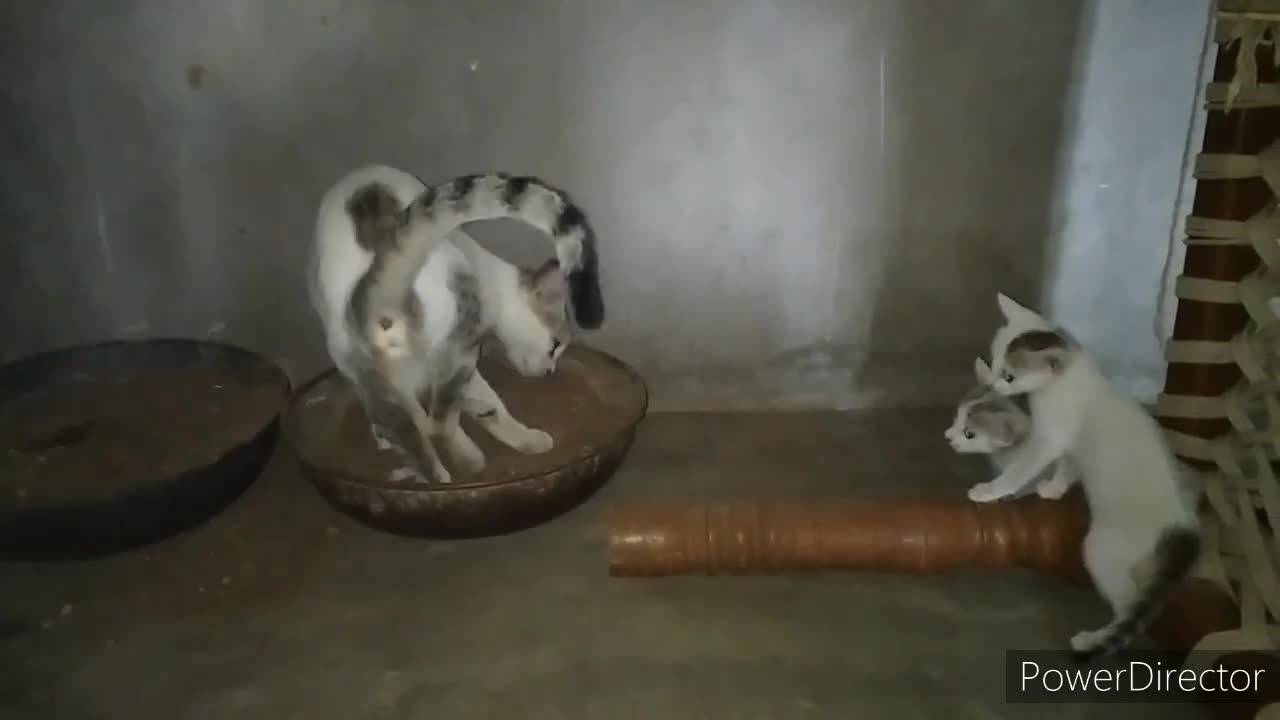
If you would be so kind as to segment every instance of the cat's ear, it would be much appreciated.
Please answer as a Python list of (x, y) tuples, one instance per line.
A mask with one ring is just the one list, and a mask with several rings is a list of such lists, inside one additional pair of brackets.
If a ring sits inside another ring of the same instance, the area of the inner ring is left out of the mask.
[(1007, 353), (1025, 356), (1025, 362), (1037, 364), (1055, 374), (1059, 373), (1069, 364), (1073, 350), (1073, 343), (1061, 332), (1054, 330), (1030, 330), (1015, 337), (1009, 342)]
[(981, 383), (990, 383), (991, 379), (991, 369), (981, 357), (975, 357), (974, 362), (974, 370), (976, 379)]
[(532, 276), (535, 281), (548, 273), (559, 272), (560, 267), (558, 259), (553, 257), (547, 260), (537, 268), (532, 271)]
[(1023, 320), (1040, 320), (1039, 314), (1025, 307), (1002, 292), (997, 294), (997, 302), (1000, 309), (1007, 321)]
[(545, 302), (563, 302), (567, 292), (567, 284), (557, 259), (552, 258), (531, 273), (530, 286), (536, 298)]
[(1003, 414), (1002, 419), (1005, 426), (1005, 435), (1012, 438), (1020, 438), (1026, 435), (1030, 430), (1030, 418), (1024, 414), (1011, 412)]
[(1054, 374), (1060, 374), (1070, 360), (1069, 351), (1064, 345), (1046, 350), (1041, 354), (1046, 367)]

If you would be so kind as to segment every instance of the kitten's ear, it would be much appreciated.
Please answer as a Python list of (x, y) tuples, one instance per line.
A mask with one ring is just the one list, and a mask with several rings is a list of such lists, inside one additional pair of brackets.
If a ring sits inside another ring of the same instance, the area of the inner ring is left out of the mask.
[(1030, 418), (1019, 413), (1007, 413), (1003, 417), (1008, 435), (1013, 438), (1020, 438), (1026, 435), (1030, 430)]
[(1055, 374), (1060, 373), (1067, 364), (1069, 352), (1065, 347), (1058, 347), (1044, 351), (1042, 355), (1046, 365), (1051, 372)]
[(557, 259), (552, 258), (531, 273), (530, 286), (537, 298), (548, 302), (563, 301), (567, 291), (567, 284)]
[(550, 258), (537, 268), (532, 271), (532, 278), (535, 283), (548, 273), (554, 273), (559, 274), (560, 265), (557, 258)]
[(976, 357), (974, 361), (974, 370), (976, 378), (980, 383), (990, 383), (991, 379), (991, 369), (981, 357)]
[(1039, 315), (1033, 311), (1025, 307), (1000, 291), (997, 296), (997, 302), (1000, 309), (1006, 320), (1011, 321), (1018, 320), (1039, 319)]
[(1025, 355), (1055, 374), (1061, 372), (1070, 361), (1073, 350), (1072, 342), (1060, 332), (1053, 330), (1031, 330), (1012, 339), (1009, 344), (1009, 351)]

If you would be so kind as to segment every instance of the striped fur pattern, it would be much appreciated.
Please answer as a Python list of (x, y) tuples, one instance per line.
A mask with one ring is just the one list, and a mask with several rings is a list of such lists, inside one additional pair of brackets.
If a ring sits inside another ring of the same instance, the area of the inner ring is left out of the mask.
[(407, 294), (431, 250), (454, 229), (468, 222), (504, 218), (518, 219), (547, 234), (554, 241), (556, 261), (569, 286), (569, 306), (579, 327), (596, 330), (603, 324), (605, 310), (600, 285), (595, 233), (585, 212), (565, 193), (534, 177), (495, 174), (462, 176), (428, 187), (406, 208), (390, 218), (375, 223), (385, 239), (378, 250), (381, 261), (369, 284), (362, 326), (372, 344), (396, 352), (404, 345), (405, 328), (413, 328), (416, 320), (404, 305)]

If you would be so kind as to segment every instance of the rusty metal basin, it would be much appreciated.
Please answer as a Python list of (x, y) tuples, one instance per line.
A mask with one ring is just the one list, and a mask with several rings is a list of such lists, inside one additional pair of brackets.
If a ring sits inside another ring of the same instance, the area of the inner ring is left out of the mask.
[(447, 538), (490, 536), (526, 529), (550, 521), (582, 503), (607, 481), (628, 452), (648, 404), (647, 388), (638, 373), (617, 358), (586, 346), (573, 345), (564, 353), (556, 373), (546, 378), (523, 378), (501, 360), (482, 358), (478, 368), (517, 419), (552, 435), (556, 447), (541, 455), (525, 455), (503, 446), (467, 418), (463, 427), (487, 456), (487, 468), (473, 476), (451, 463), (442, 447), (442, 457), (453, 474), (453, 483), (441, 485), (389, 478), (400, 462), (392, 451), (380, 452), (368, 430), (366, 417), (346, 380), (332, 369), (298, 389), (285, 416), (284, 437), (299, 459), (305, 475), (334, 507), (370, 527), (405, 536)]

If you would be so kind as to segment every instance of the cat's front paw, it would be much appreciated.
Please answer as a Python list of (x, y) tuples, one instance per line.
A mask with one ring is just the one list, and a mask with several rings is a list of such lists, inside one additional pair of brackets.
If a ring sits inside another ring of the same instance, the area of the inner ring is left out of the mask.
[(539, 454), (544, 453), (550, 450), (554, 447), (554, 440), (551, 435), (543, 431), (531, 428), (530, 427), (520, 440), (515, 449), (526, 454)]
[(460, 438), (455, 438), (451, 445), (452, 454), (464, 470), (469, 473), (478, 474), (486, 468), (486, 458), (482, 450), (470, 439), (464, 436)]
[(993, 501), (1005, 496), (993, 482), (985, 482), (976, 484), (970, 488), (967, 494), (968, 499), (974, 502), (984, 503)]
[(420, 484), (447, 484), (452, 482), (452, 475), (446, 467), (435, 458), (431, 458), (430, 462), (424, 465), (430, 468), (430, 477), (417, 468), (409, 466), (401, 467), (392, 474), (400, 473), (400, 479), (408, 479)]
[(421, 474), (409, 467), (400, 467), (392, 470), (388, 473), (387, 480), (391, 483), (400, 483), (405, 481), (422, 482), (426, 482), (426, 480)]
[(1070, 645), (1073, 651), (1080, 653), (1092, 649), (1099, 639), (1099, 631), (1088, 630), (1078, 632), (1070, 638)]
[(1036, 489), (1036, 494), (1042, 498), (1054, 500), (1061, 499), (1070, 488), (1070, 483), (1051, 481), (1040, 484)]

